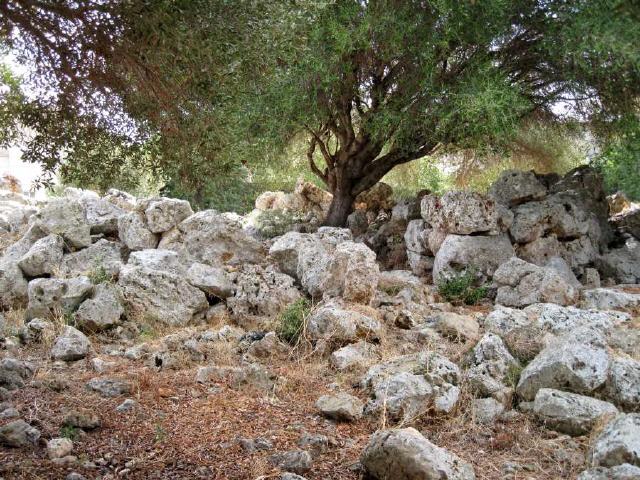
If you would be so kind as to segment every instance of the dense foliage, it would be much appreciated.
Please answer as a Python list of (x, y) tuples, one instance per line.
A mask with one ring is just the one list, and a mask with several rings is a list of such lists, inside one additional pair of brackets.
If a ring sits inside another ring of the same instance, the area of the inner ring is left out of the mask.
[(291, 142), (306, 142), (305, 163), (335, 195), (327, 223), (341, 224), (351, 210), (353, 199), (396, 167), (436, 152), (446, 154), (464, 151), (487, 158), (512, 146), (524, 123), (548, 124), (567, 121), (553, 109), (561, 103), (569, 108), (573, 120), (592, 127), (597, 136), (606, 139), (602, 162), (611, 172), (630, 164), (631, 144), (617, 135), (621, 118), (635, 117), (640, 89), (639, 5), (622, 0), (497, 0), (475, 1), (443, 0), (344, 0), (322, 1), (134, 0), (106, 2), (99, 0), (5, 1), (0, 6), (0, 41), (22, 61), (34, 66), (29, 96), (20, 93), (15, 80), (4, 73), (1, 122), (29, 128), (26, 158), (53, 169), (62, 163), (67, 179), (102, 186), (137, 178), (127, 173), (143, 171), (203, 206), (227, 179), (244, 178), (244, 172), (266, 172), (291, 159), (281, 154)]

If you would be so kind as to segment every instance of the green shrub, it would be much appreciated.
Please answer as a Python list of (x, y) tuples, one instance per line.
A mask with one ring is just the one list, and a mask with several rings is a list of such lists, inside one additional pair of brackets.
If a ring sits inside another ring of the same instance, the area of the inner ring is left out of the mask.
[(467, 270), (456, 275), (451, 276), (445, 280), (438, 283), (437, 287), (440, 294), (448, 301), (454, 303), (458, 303), (462, 302), (468, 305), (474, 305), (478, 303), (487, 296), (488, 290), (486, 286), (477, 284), (476, 272), (472, 270)]
[(103, 266), (99, 265), (92, 270), (88, 273), (88, 277), (93, 284), (96, 285), (107, 282), (111, 281), (111, 277)]
[(304, 215), (294, 212), (290, 212), (282, 210), (269, 210), (257, 213), (253, 219), (253, 225), (260, 233), (265, 238), (274, 238), (283, 235), (292, 230), (294, 225), (305, 222), (306, 219)]
[(60, 437), (66, 438), (70, 440), (75, 440), (79, 435), (79, 431), (76, 427), (69, 425), (65, 425), (63, 426), (62, 426), (59, 433)]
[(297, 342), (303, 330), (305, 320), (310, 311), (310, 305), (309, 301), (303, 298), (296, 301), (288, 306), (280, 315), (278, 319), (278, 324), (276, 332), (280, 339), (292, 345)]

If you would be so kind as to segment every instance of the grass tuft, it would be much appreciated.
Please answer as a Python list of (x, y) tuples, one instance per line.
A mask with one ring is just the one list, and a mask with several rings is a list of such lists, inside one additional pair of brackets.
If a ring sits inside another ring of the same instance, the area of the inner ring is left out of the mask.
[(310, 302), (306, 299), (302, 298), (292, 303), (280, 314), (276, 331), (279, 338), (283, 341), (293, 345), (297, 343), (304, 328), (304, 322), (310, 311)]
[(467, 270), (438, 283), (438, 292), (448, 301), (454, 303), (463, 303), (467, 305), (477, 305), (482, 299), (486, 298), (488, 291), (487, 287), (483, 285), (477, 286), (476, 273), (472, 270)]

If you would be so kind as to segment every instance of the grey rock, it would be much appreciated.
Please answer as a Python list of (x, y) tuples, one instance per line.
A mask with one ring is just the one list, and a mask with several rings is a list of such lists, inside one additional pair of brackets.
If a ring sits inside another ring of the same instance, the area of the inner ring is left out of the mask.
[(475, 340), (479, 338), (479, 325), (476, 319), (468, 315), (462, 315), (451, 312), (440, 312), (434, 317), (436, 330), (445, 337), (456, 339), (464, 341), (471, 340)]
[(604, 278), (610, 278), (619, 283), (629, 283), (631, 284), (640, 283), (640, 240), (629, 238), (622, 247), (614, 249), (603, 255), (596, 260), (596, 265)]
[(87, 247), (91, 244), (90, 226), (87, 222), (85, 209), (79, 200), (65, 199), (56, 199), (49, 201), (47, 205), (32, 217), (32, 221), (47, 234), (56, 234), (61, 236), (69, 247), (80, 249)]
[(154, 233), (161, 233), (167, 231), (181, 223), (184, 220), (193, 215), (193, 211), (189, 203), (185, 200), (164, 198), (158, 199), (151, 199), (146, 202), (140, 207), (144, 209), (147, 225), (150, 231)]
[(120, 239), (129, 249), (134, 251), (148, 249), (154, 249), (158, 246), (159, 240), (159, 236), (149, 230), (144, 217), (140, 212), (130, 212), (123, 215), (118, 218), (118, 235)]
[(307, 245), (310, 245), (315, 243), (320, 244), (319, 240), (310, 234), (305, 234), (297, 232), (289, 232), (282, 236), (276, 238), (269, 251), (269, 255), (276, 263), (282, 272), (295, 278), (298, 278), (298, 261), (300, 252), (305, 249)]
[(367, 473), (377, 480), (411, 480), (415, 479), (434, 480), (474, 480), (475, 476), (472, 466), (450, 452), (431, 443), (416, 430), (411, 428), (378, 431), (372, 435), (368, 444), (362, 454), (360, 460)]
[(175, 251), (163, 249), (157, 249), (153, 248), (136, 251), (131, 253), (128, 260), (128, 266), (144, 267), (149, 269), (168, 272), (183, 276), (186, 274), (186, 268), (182, 261), (181, 257)]
[(53, 335), (55, 330), (53, 323), (37, 318), (35, 318), (28, 322), (20, 331), (18, 335), (22, 343), (25, 344), (38, 343)]
[(58, 235), (52, 234), (40, 239), (34, 243), (27, 253), (20, 258), (18, 265), (26, 276), (31, 277), (35, 277), (47, 275), (52, 275), (56, 273), (63, 257), (63, 252), (64, 242), (62, 237)]
[(34, 374), (35, 368), (30, 363), (9, 357), (5, 357), (0, 362), (0, 386), (7, 390), (15, 390), (23, 387), (26, 380)]
[(121, 404), (116, 407), (116, 411), (120, 413), (125, 413), (131, 411), (136, 408), (137, 404), (136, 400), (130, 399), (125, 399)]
[(87, 356), (91, 345), (90, 341), (83, 333), (71, 326), (67, 326), (56, 339), (51, 351), (51, 358), (55, 360), (72, 361), (79, 360)]
[(115, 397), (123, 395), (130, 395), (133, 391), (133, 387), (131, 383), (123, 380), (108, 378), (93, 378), (86, 384), (88, 389), (98, 393), (104, 397)]
[(433, 195), (429, 195), (423, 198), (421, 204), (422, 217), (434, 228), (453, 234), (467, 235), (481, 233), (489, 235), (497, 235), (506, 231), (510, 227), (513, 220), (513, 213), (506, 207), (476, 192), (456, 191), (449, 191), (440, 198)]
[(433, 279), (436, 284), (444, 281), (461, 271), (475, 271), (481, 276), (481, 280), (490, 280), (497, 268), (516, 254), (507, 235), (493, 236), (470, 236), (448, 235), (441, 245), (435, 257), (433, 268)]
[(640, 294), (634, 293), (629, 293), (618, 290), (606, 288), (594, 288), (596, 289), (583, 290), (581, 304), (582, 308), (605, 310), (611, 310), (633, 308), (640, 306)]
[(294, 450), (271, 456), (270, 461), (282, 470), (289, 471), (295, 473), (303, 473), (311, 470), (313, 461), (312, 457), (308, 452), (301, 450)]
[(577, 301), (579, 293), (578, 289), (566, 280), (564, 276), (558, 273), (555, 269), (536, 266), (521, 259), (514, 257), (508, 261), (504, 263), (496, 270), (493, 278), (498, 287), (496, 303), (507, 306), (522, 307), (536, 303), (555, 303), (561, 305), (570, 305)]
[(102, 272), (109, 277), (117, 277), (118, 274), (123, 264), (122, 255), (123, 244), (100, 238), (97, 242), (82, 250), (64, 255), (59, 270), (62, 275), (68, 277), (82, 275), (94, 274), (97, 272)]
[(33, 427), (21, 419), (10, 422), (0, 428), (0, 445), (8, 447), (18, 448), (36, 445), (41, 435), (39, 430)]
[(561, 432), (576, 436), (588, 434), (598, 423), (603, 418), (616, 416), (618, 410), (611, 403), (580, 395), (547, 388), (539, 389), (535, 397), (533, 410), (537, 418), (547, 426)]
[(358, 398), (343, 392), (332, 395), (324, 395), (319, 398), (316, 403), (316, 408), (325, 416), (329, 418), (341, 421), (352, 421), (357, 420), (362, 417), (364, 405)]
[(45, 278), (34, 279), (28, 284), (28, 295), (29, 301), (26, 316), (29, 320), (38, 317), (44, 318), (72, 313), (93, 291), (93, 286), (90, 280), (86, 277), (76, 277), (69, 279)]
[(573, 333), (553, 342), (529, 363), (522, 372), (517, 387), (518, 394), (526, 400), (533, 400), (538, 390), (542, 388), (550, 388), (567, 390), (576, 393), (589, 394), (604, 384), (606, 380), (610, 362), (610, 358), (604, 345), (584, 342)]
[(593, 444), (590, 454), (593, 466), (613, 467), (617, 465), (628, 464), (640, 466), (640, 414), (623, 414), (618, 416), (606, 425), (604, 429), (598, 436)]
[(189, 268), (187, 272), (187, 281), (192, 285), (202, 290), (207, 294), (215, 296), (219, 298), (229, 298), (233, 293), (233, 286), (226, 273), (223, 269), (200, 263), (194, 263)]
[(362, 367), (374, 362), (378, 358), (375, 346), (363, 340), (356, 343), (351, 344), (334, 351), (330, 357), (330, 363), (332, 367), (338, 370), (348, 370)]
[(546, 186), (541, 182), (533, 171), (526, 171), (508, 170), (503, 172), (500, 176), (491, 186), (489, 192), (489, 196), (498, 202), (511, 207), (527, 202), (542, 199), (546, 196), (548, 191)]
[(118, 284), (122, 289), (126, 305), (130, 308), (132, 313), (148, 319), (171, 325), (185, 325), (190, 321), (195, 313), (205, 310), (209, 306), (206, 297), (202, 291), (191, 285), (182, 277), (172, 273), (155, 270), (144, 267), (135, 267), (125, 266), (121, 271)]
[(93, 297), (83, 302), (78, 309), (75, 317), (78, 324), (82, 329), (93, 332), (101, 331), (106, 329), (111, 328), (119, 323), (121, 317), (124, 313), (122, 292), (118, 286), (110, 283), (103, 283), (96, 286)]
[(88, 196), (84, 196), (79, 199), (85, 210), (87, 223), (89, 223), (91, 234), (107, 234), (109, 235), (118, 233), (118, 218), (128, 212), (114, 203), (104, 199)]
[(636, 411), (640, 410), (640, 361), (629, 358), (619, 357), (613, 357), (610, 364), (605, 392), (608, 399), (626, 411)]
[(93, 430), (100, 427), (102, 423), (100, 418), (94, 411), (84, 410), (71, 410), (64, 415), (63, 421), (63, 425), (75, 428), (79, 428), (85, 430)]
[(73, 449), (73, 443), (70, 439), (66, 438), (62, 438), (53, 438), (47, 441), (47, 454), (50, 460), (62, 458), (70, 455)]
[(640, 476), (640, 468), (629, 464), (620, 464), (622, 465), (617, 465), (611, 468), (599, 467), (592, 468), (584, 471), (577, 477), (577, 480), (637, 480)]
[(321, 305), (312, 312), (308, 319), (307, 332), (310, 338), (314, 340), (330, 340), (337, 343), (352, 343), (365, 338), (373, 339), (379, 336), (381, 329), (380, 323), (375, 319), (353, 310), (349, 310), (337, 303), (330, 302)]
[(480, 424), (489, 425), (494, 424), (497, 418), (504, 412), (505, 408), (503, 404), (493, 398), (483, 398), (481, 399), (474, 399), (472, 403), (472, 409), (474, 421)]

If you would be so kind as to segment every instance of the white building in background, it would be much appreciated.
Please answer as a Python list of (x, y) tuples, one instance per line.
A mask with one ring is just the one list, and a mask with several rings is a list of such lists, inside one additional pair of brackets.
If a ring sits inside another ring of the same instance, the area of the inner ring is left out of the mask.
[(22, 161), (22, 153), (19, 147), (13, 147), (0, 150), (0, 177), (6, 175), (10, 175), (18, 179), (24, 194), (36, 199), (42, 199), (46, 197), (46, 190), (43, 188), (36, 189), (35, 182), (42, 174), (43, 170), (40, 165)]

